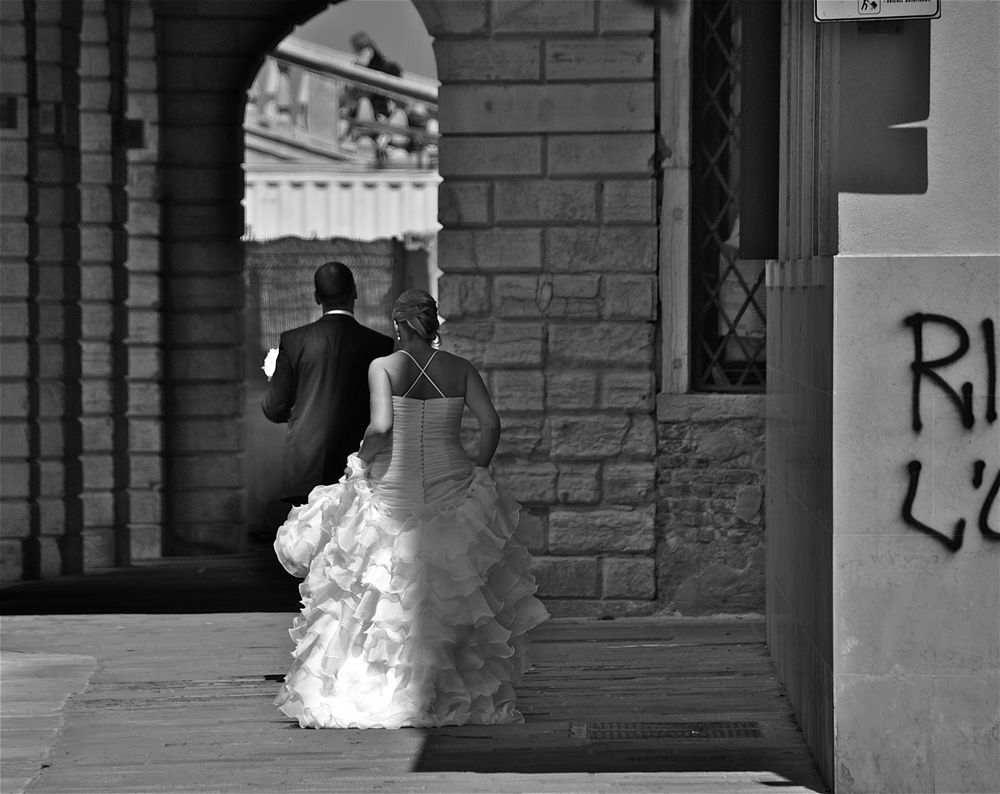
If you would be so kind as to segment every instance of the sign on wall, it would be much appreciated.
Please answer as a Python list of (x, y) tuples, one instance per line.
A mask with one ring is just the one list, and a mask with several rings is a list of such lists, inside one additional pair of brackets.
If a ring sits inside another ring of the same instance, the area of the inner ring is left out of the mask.
[(818, 22), (841, 21), (868, 21), (892, 19), (935, 19), (940, 17), (940, 0), (814, 0), (814, 19)]

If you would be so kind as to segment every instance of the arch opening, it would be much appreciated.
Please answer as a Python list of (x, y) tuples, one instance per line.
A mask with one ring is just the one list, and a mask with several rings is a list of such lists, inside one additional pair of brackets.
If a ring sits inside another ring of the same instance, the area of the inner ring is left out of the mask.
[(438, 158), (436, 67), (430, 38), (415, 8), (409, 3), (367, 0), (335, 4), (294, 29), (264, 57), (247, 90), (244, 118), (244, 231), (243, 235), (247, 518), (250, 540), (269, 541), (288, 508), (277, 500), (281, 477), (281, 458), (273, 453), (283, 445), (285, 426), (270, 423), (259, 410), (268, 383), (260, 368), (269, 349), (277, 347), (281, 332), (314, 321), (318, 316), (311, 283), (314, 270), (325, 261), (341, 260), (354, 270), (360, 295), (355, 312), (359, 322), (387, 334), (392, 301), (404, 288), (423, 287), (436, 294), (436, 262)]

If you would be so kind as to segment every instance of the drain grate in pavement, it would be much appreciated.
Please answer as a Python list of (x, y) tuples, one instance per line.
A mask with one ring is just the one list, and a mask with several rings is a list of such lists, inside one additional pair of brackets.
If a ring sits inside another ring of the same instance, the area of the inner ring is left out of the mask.
[(647, 739), (719, 739), (742, 738), (761, 738), (763, 734), (758, 723), (753, 721), (709, 722), (645, 722), (600, 721), (570, 724), (573, 738), (596, 741)]

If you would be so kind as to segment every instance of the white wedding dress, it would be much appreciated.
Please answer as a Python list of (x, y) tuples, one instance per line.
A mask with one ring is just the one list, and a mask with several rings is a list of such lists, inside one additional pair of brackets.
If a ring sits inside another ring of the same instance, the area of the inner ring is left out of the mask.
[(303, 606), (290, 631), (294, 643), (293, 662), (274, 704), (305, 728), (387, 728), (524, 722), (515, 702), (514, 688), (526, 666), (526, 632), (549, 617), (535, 593), (529, 553), (513, 536), (521, 507), (500, 489), (486, 469), (474, 467), (458, 440), (465, 398), (442, 395), (428, 400), (393, 395), (393, 441), (374, 458), (367, 473), (356, 454), (348, 458), (348, 473), (336, 484), (314, 487), (305, 506), (293, 508), (276, 535), (275, 552), (286, 570), (305, 579), (299, 587)]

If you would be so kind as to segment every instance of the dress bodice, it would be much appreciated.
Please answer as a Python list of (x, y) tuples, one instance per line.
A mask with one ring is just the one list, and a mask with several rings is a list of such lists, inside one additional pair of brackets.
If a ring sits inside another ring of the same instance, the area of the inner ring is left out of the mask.
[(464, 397), (444, 397), (424, 400), (393, 395), (393, 425), (391, 442), (374, 457), (370, 469), (373, 486), (385, 505), (411, 507), (416, 504), (440, 505), (463, 495), (475, 466), (460, 443), (461, 420), (464, 408)]

